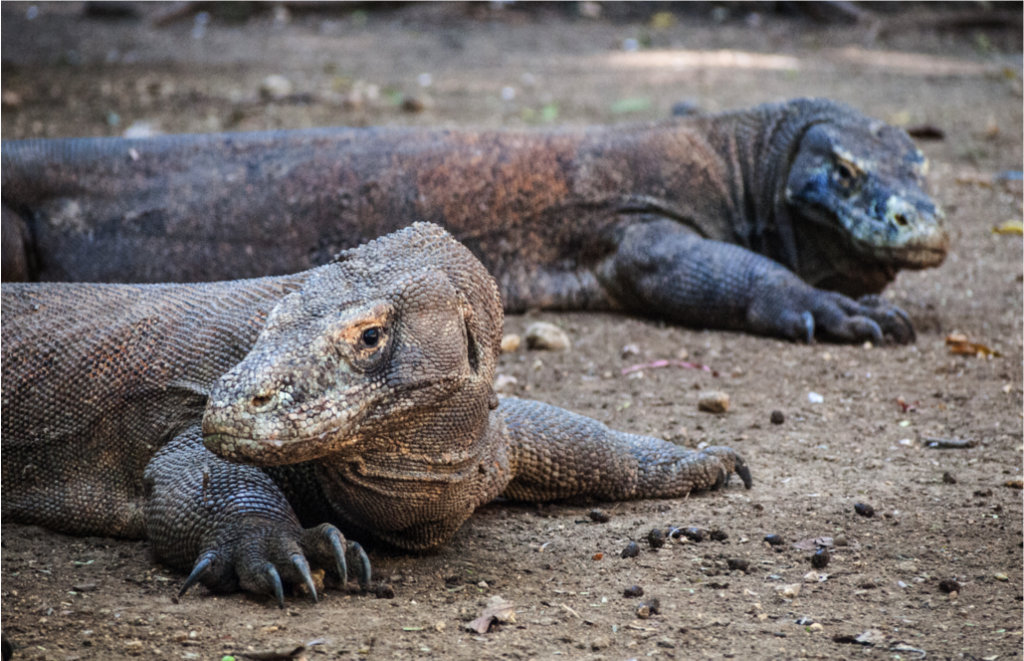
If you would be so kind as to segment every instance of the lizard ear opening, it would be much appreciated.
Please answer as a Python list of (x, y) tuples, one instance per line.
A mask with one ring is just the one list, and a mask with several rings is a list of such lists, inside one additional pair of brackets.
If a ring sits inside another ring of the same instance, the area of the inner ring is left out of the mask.
[(481, 358), (481, 348), (475, 336), (473, 325), (473, 307), (466, 297), (459, 291), (459, 305), (462, 311), (463, 318), (467, 342), (467, 356), (470, 368), (474, 374), (479, 374)]

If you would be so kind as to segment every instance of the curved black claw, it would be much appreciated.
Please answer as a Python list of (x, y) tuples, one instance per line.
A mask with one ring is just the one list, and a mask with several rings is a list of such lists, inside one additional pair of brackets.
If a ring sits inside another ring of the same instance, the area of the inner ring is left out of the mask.
[(349, 561), (356, 567), (357, 574), (356, 576), (361, 588), (366, 589), (369, 587), (372, 573), (369, 559), (363, 548), (357, 542), (349, 542), (348, 552), (350, 555)]
[(805, 333), (804, 340), (806, 344), (811, 344), (814, 342), (815, 326), (814, 317), (812, 313), (808, 311), (804, 311), (801, 316), (804, 326)]
[(284, 609), (285, 606), (283, 586), (280, 575), (274, 565), (268, 562), (264, 566), (266, 573), (266, 577), (272, 585), (274, 594), (277, 600), (278, 605), (280, 609)]
[(347, 587), (349, 576), (357, 579), (361, 587), (365, 589), (369, 584), (371, 572), (370, 562), (362, 548), (358, 543), (346, 540), (342, 534), (335, 526), (326, 523), (304, 531), (300, 544), (307, 558), (313, 563), (322, 566), (332, 566), (337, 573), (343, 587)]
[(195, 565), (192, 571), (179, 591), (178, 596), (179, 598), (183, 597), (187, 590), (201, 580), (212, 565), (215, 558), (213, 552), (202, 555)]
[(340, 577), (343, 588), (347, 587), (348, 579), (348, 565), (346, 559), (344, 539), (339, 531), (335, 529), (330, 535), (330, 541), (335, 562), (335, 568)]
[[(701, 453), (716, 457), (722, 466), (719, 478), (711, 488), (715, 489), (727, 485), (732, 473), (735, 472), (743, 482), (745, 489), (749, 489), (753, 487), (752, 473), (743, 458), (732, 448), (721, 446), (713, 446), (704, 449)], [(724, 474), (724, 479), (720, 476)]]
[(751, 489), (753, 485), (752, 475), (750, 469), (740, 455), (736, 454), (734, 457), (735, 464), (734, 469), (736, 473), (741, 479), (744, 485), (745, 489)]
[(295, 554), (291, 555), (291, 560), (295, 568), (301, 576), (314, 602), (318, 603), (318, 597), (313, 579), (310, 570), (309, 565), (305, 558), (300, 554)]

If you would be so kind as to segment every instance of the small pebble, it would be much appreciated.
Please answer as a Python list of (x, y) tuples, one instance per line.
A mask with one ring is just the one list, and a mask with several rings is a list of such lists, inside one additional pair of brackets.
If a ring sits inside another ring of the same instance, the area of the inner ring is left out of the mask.
[(570, 345), (570, 341), (568, 335), (560, 328), (552, 324), (545, 322), (535, 322), (528, 327), (526, 331), (525, 337), (528, 348), (539, 350), (562, 351), (569, 349)]
[(749, 565), (749, 561), (745, 559), (741, 558), (731, 558), (727, 560), (728, 569), (733, 570), (737, 570), (747, 572)]
[(639, 545), (632, 541), (625, 547), (621, 553), (621, 558), (634, 558), (639, 555), (640, 551)]
[(816, 569), (824, 569), (829, 563), (831, 557), (827, 548), (819, 548), (811, 557), (811, 565)]
[(593, 509), (588, 512), (588, 516), (593, 522), (600, 523), (606, 523), (610, 521), (611, 516), (603, 511), (599, 509)]
[(729, 395), (723, 392), (715, 391), (702, 392), (699, 397), (698, 408), (701, 411), (719, 414), (727, 412), (730, 404), (730, 400)]
[(943, 482), (947, 484), (957, 484), (957, 479), (951, 472), (947, 471), (943, 473), (942, 478)]
[(813, 623), (808, 627), (810, 631), (815, 632), (819, 632), (823, 630), (824, 626), (820, 623), (814, 622), (816, 623)]
[(974, 497), (983, 498), (992, 497), (993, 493), (992, 489), (988, 488), (983, 490), (977, 490), (973, 492)]
[(841, 533), (834, 538), (833, 542), (836, 547), (843, 547), (848, 546), (849, 542), (846, 536)]
[(770, 421), (772, 424), (779, 425), (783, 424), (785, 420), (785, 417), (782, 411), (778, 410), (773, 410), (770, 415)]
[(859, 515), (869, 518), (874, 516), (875, 512), (874, 508), (871, 505), (862, 503), (856, 503), (854, 507), (855, 512)]
[(401, 107), (403, 111), (415, 113), (424, 111), (427, 107), (427, 102), (422, 98), (414, 96), (405, 96), (402, 100)]
[(647, 538), (650, 547), (654, 549), (662, 548), (665, 544), (665, 536), (662, 530), (658, 528), (654, 528), (648, 533)]
[(623, 346), (620, 353), (623, 358), (630, 356), (639, 356), (641, 352), (638, 346), (634, 344), (628, 344)]
[(282, 99), (290, 95), (293, 89), (292, 84), (288, 79), (283, 76), (274, 74), (276, 75), (270, 75), (263, 79), (260, 88), (260, 93), (264, 98), (278, 100)]
[(726, 541), (729, 537), (727, 533), (718, 529), (710, 531), (709, 536), (712, 541), (717, 541), (719, 542)]
[(801, 584), (792, 584), (788, 585), (776, 586), (776, 591), (779, 595), (781, 597), (785, 599), (794, 599), (799, 595), (801, 588)]
[(939, 584), (939, 588), (942, 592), (947, 593), (959, 592), (962, 591), (962, 585), (954, 579), (944, 579)]
[(609, 638), (601, 636), (594, 639), (591, 643), (591, 649), (595, 651), (603, 650), (608, 648), (611, 644)]
[(637, 585), (634, 585), (630, 587), (625, 589), (623, 595), (626, 598), (630, 598), (639, 597), (643, 596), (644, 592), (643, 588)]
[(995, 578), (1000, 581), (1008, 581), (1008, 575), (1002, 572), (999, 572), (994, 575)]
[(771, 534), (764, 537), (764, 541), (773, 546), (779, 546), (785, 543), (782, 537), (778, 535)]
[(521, 345), (521, 337), (517, 334), (509, 334), (503, 336), (501, 343), (501, 349), (502, 353), (511, 353), (516, 351)]
[(2, 105), (5, 107), (15, 108), (22, 104), (22, 99), (19, 94), (10, 90), (2, 91)]

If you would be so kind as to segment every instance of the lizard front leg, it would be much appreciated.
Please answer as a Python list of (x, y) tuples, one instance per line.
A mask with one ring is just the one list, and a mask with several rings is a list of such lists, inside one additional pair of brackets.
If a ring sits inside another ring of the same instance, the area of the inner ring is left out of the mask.
[(841, 342), (872, 341), (880, 344), (886, 336), (901, 344), (913, 342), (915, 338), (913, 327), (905, 312), (875, 297), (867, 297), (859, 302), (838, 293), (816, 289), (777, 262), (736, 245), (702, 238), (668, 219), (634, 224), (625, 229), (615, 252), (599, 266), (598, 278), (617, 300), (638, 312), (665, 317), (688, 326), (738, 330), (811, 342), (816, 334)]
[(503, 399), (499, 411), (504, 415), (509, 441), (510, 462), (514, 476), (503, 492), (504, 496), (518, 500), (549, 500), (580, 496), (588, 496), (603, 500), (680, 497), (696, 490), (717, 488), (727, 483), (732, 472), (738, 473), (746, 488), (752, 487), (752, 476), (743, 459), (729, 447), (710, 447), (697, 453), (658, 439), (614, 431), (598, 421), (546, 404), (526, 400)]
[(260, 468), (231, 463), (216, 456), (204, 447), (198, 424), (178, 436), (153, 457), (145, 472), (146, 501), (144, 508), (146, 532), (158, 558), (177, 568), (193, 568), (180, 594), (199, 581), (216, 592), (231, 592), (240, 588), (252, 592), (273, 594), (282, 608), (284, 604), (283, 584), (304, 583), (317, 600), (309, 565), (328, 567), (344, 581), (354, 571), (362, 583), (369, 583), (370, 563), (359, 545), (349, 541), (329, 522), (304, 530), (280, 488)]

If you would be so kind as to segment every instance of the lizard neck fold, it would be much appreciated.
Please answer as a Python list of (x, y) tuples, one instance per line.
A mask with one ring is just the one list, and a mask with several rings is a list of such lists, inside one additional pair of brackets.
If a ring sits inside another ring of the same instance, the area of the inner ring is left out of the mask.
[(414, 437), (377, 438), (373, 444), (383, 449), (325, 458), (316, 462), (317, 477), (332, 509), (341, 518), (366, 530), (379, 539), (406, 550), (422, 550), (447, 543), (476, 508), (499, 495), (511, 478), (504, 427), (501, 418), (492, 411), (483, 429), (457, 431), (450, 426), (451, 412), (443, 412), (449, 423), (418, 428)]

